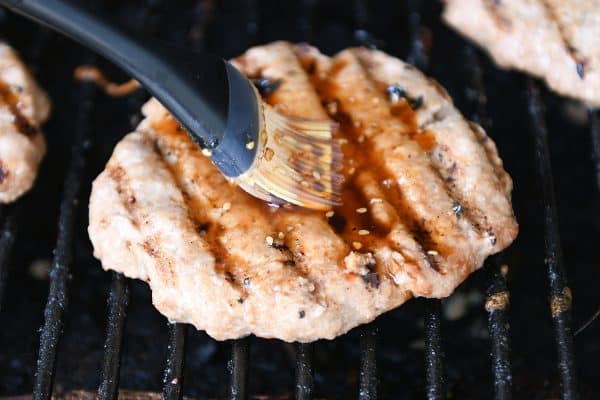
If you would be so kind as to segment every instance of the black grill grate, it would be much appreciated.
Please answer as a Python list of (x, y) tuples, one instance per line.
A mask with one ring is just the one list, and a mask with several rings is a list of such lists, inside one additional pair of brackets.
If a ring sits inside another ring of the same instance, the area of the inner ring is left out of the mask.
[[(63, 315), (67, 301), (67, 282), (71, 268), (75, 219), (87, 156), (90, 115), (94, 106), (95, 90), (91, 85), (82, 85), (76, 112), (75, 136), (70, 165), (65, 179), (58, 223), (58, 234), (50, 276), (50, 285), (40, 337), (40, 346), (33, 392), (34, 399), (49, 399), (52, 392), (58, 344), (63, 328)], [(557, 216), (543, 108), (536, 84), (531, 82), (527, 89), (529, 112), (538, 172), (541, 184), (545, 222), (544, 226), (547, 274), (549, 279), (551, 312), (556, 337), (562, 399), (578, 400), (570, 319), (571, 294), (566, 282), (562, 259)], [(489, 283), (486, 292), (491, 352), (491, 365), (496, 399), (505, 400), (513, 397), (508, 316), (508, 294), (505, 265), (499, 255), (488, 262)], [(121, 274), (113, 273), (108, 302), (108, 314), (101, 381), (98, 391), (100, 399), (116, 399), (118, 393), (122, 345), (129, 298), (128, 282)], [(444, 399), (448, 395), (441, 330), (442, 321), (441, 300), (427, 300), (425, 310), (425, 394), (429, 400)], [(167, 399), (182, 399), (184, 383), (183, 379), (187, 326), (180, 324), (169, 324), (169, 338), (163, 378), (163, 396)], [(374, 323), (360, 328), (360, 368), (358, 397), (362, 400), (378, 399), (378, 377), (377, 356), (378, 326)], [(251, 340), (247, 338), (231, 342), (231, 357), (227, 366), (230, 380), (228, 398), (241, 400), (249, 398), (248, 390)], [(489, 122), (481, 62), (476, 52), (468, 45), (464, 51), (469, 90), (473, 93), (473, 119), (485, 125)], [(313, 344), (300, 344), (295, 347), (296, 356), (295, 395), (297, 399), (312, 399), (315, 391), (313, 357), (315, 350)], [(429, 57), (423, 38), (425, 27), (422, 23), (420, 1), (410, 1), (408, 6), (410, 43), (407, 59), (421, 68), (427, 69)], [(3, 220), (0, 241), (0, 310), (9, 254), (14, 245), (20, 204), (0, 209)], [(357, 31), (356, 40), (368, 45), (378, 42), (366, 30), (369, 24), (369, 6), (365, 0), (355, 0), (352, 4), (353, 23)], [(247, 0), (240, 9), (246, 14), (245, 41), (255, 43), (260, 36), (261, 24), (258, 1)], [(308, 40), (313, 38), (313, 19), (315, 0), (302, 0), (299, 4), (297, 22), (300, 36)], [(592, 146), (599, 189), (600, 185), (600, 125), (598, 111), (589, 112)], [(149, 0), (146, 5), (148, 11), (160, 9), (161, 1)], [(193, 45), (197, 48), (205, 47), (200, 38)], [(87, 55), (84, 61), (89, 64), (95, 59)], [(211, 18), (203, 18), (202, 23), (207, 24)], [(42, 31), (41, 36), (48, 37), (47, 31)], [(36, 42), (43, 44), (45, 39)]]
[(543, 107), (539, 97), (539, 90), (534, 82), (530, 82), (528, 93), (529, 108), (535, 145), (534, 150), (537, 162), (537, 167), (542, 188), (544, 216), (545, 263), (548, 271), (551, 312), (556, 336), (559, 362), (559, 369), (563, 399), (579, 399), (575, 375), (575, 364), (573, 352), (573, 335), (571, 329), (571, 290), (567, 285), (560, 240), (555, 198), (547, 137), (547, 130), (543, 112)]
[[(63, 326), (63, 315), (67, 302), (67, 282), (70, 271), (73, 255), (73, 240), (76, 212), (80, 202), (79, 198), (86, 160), (87, 151), (90, 145), (88, 138), (88, 123), (93, 104), (92, 98), (96, 89), (90, 84), (86, 84), (81, 87), (81, 92), (77, 97), (82, 100), (76, 115), (75, 134), (71, 160), (65, 180), (63, 198), (60, 205), (60, 211), (58, 223), (58, 236), (50, 273), (50, 285), (48, 299), (44, 313), (44, 323), (41, 330), (40, 339), (40, 347), (34, 386), (34, 400), (49, 399), (52, 393), (53, 380), (56, 361), (58, 344)], [(93, 58), (89, 57), (85, 61), (90, 64)]]
[(129, 296), (127, 283), (123, 275), (115, 272), (112, 272), (113, 278), (108, 301), (109, 309), (107, 326), (106, 339), (104, 346), (105, 350), (101, 384), (98, 390), (98, 395), (101, 400), (113, 399), (116, 398), (118, 391), (120, 366), (121, 350), (123, 339), (123, 333)]

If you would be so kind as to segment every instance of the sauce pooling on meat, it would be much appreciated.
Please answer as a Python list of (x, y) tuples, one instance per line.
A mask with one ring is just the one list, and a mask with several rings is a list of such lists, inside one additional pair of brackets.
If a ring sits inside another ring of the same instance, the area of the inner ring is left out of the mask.
[[(361, 253), (374, 253), (376, 249), (385, 246), (391, 248), (398, 247), (388, 236), (392, 227), (397, 223), (398, 218), (406, 223), (426, 255), (426, 262), (434, 269), (440, 271), (435, 257), (444, 250), (432, 239), (417, 217), (413, 215), (402, 196), (393, 177), (387, 170), (380, 155), (372, 148), (366, 133), (376, 134), (380, 121), (372, 121), (367, 128), (352, 121), (351, 117), (345, 112), (334, 94), (332, 77), (345, 66), (343, 62), (335, 62), (328, 74), (328, 79), (321, 82), (314, 72), (314, 63), (303, 66), (310, 77), (329, 116), (339, 124), (339, 128), (334, 134), (336, 139), (341, 140), (344, 162), (342, 173), (344, 177), (342, 192), (342, 204), (324, 214), (330, 225), (351, 250)], [(416, 120), (416, 111), (424, 104), (421, 96), (412, 97), (402, 88), (397, 85), (377, 87), (379, 96), (389, 102), (390, 115), (406, 127), (406, 134), (419, 145), (423, 151), (431, 151), (436, 147), (435, 135), (429, 131), (419, 132)], [(257, 207), (262, 208), (264, 214), (281, 213), (323, 213), (317, 211), (305, 210), (295, 207), (285, 206), (275, 209), (270, 205), (254, 198)], [(278, 105), (272, 95), (282, 83), (280, 80), (275, 81), (262, 77), (260, 81), (277, 83), (269, 86), (269, 90), (262, 90), (263, 100), (274, 106)], [(162, 133), (182, 132), (182, 128), (170, 117), (154, 127)], [(218, 229), (213, 228), (205, 236), (217, 254), (225, 254), (220, 248)], [(217, 256), (226, 271), (234, 269), (235, 260)], [(286, 252), (290, 249), (275, 237), (272, 246)], [(377, 273), (377, 265), (367, 265), (370, 272), (370, 284), (375, 279), (372, 275)], [(291, 258), (289, 265), (294, 265)], [(283, 232), (286, 227), (280, 227)]]
[[(320, 82), (314, 73), (314, 65), (305, 66), (329, 116), (340, 125), (333, 136), (342, 142), (342, 149), (344, 157), (343, 173), (342, 204), (325, 213), (318, 211), (307, 210), (287, 205), (277, 208), (260, 200), (252, 198), (253, 203), (267, 215), (275, 213), (314, 213), (323, 214), (336, 233), (340, 236), (351, 250), (361, 253), (369, 253), (382, 246), (396, 247), (388, 237), (389, 232), (396, 222), (394, 218), (412, 222), (409, 228), (423, 249), (437, 254), (442, 251), (430, 238), (427, 230), (423, 228), (415, 216), (411, 215), (392, 175), (388, 173), (382, 159), (372, 147), (365, 133), (365, 127), (355, 123), (343, 109), (333, 93), (331, 78)], [(423, 105), (423, 97), (413, 98), (395, 84), (376, 88), (389, 103), (390, 115), (398, 120), (406, 127), (408, 136), (417, 143), (423, 151), (431, 151), (436, 147), (435, 135), (428, 131), (420, 132), (416, 121), (416, 110)], [(235, 270), (235, 260), (229, 260), (219, 241), (219, 228), (211, 225), (210, 229), (203, 229), (203, 236), (210, 244), (225, 272)], [(181, 135), (185, 130), (170, 116), (154, 123), (154, 128), (162, 135), (176, 134)], [(278, 105), (272, 95), (282, 83), (280, 80), (274, 81), (264, 77), (253, 80), (269, 83), (268, 90), (260, 90), (264, 101), (274, 106)], [(285, 252), (290, 251), (286, 245), (275, 237), (270, 245), (275, 248)], [(342, 61), (334, 64), (328, 74), (330, 78), (345, 66)], [(427, 261), (432, 268), (439, 270), (435, 257), (428, 256)], [(372, 121), (367, 130), (375, 133), (378, 129), (378, 121)], [(371, 285), (373, 282), (376, 265), (369, 265)], [(295, 264), (291, 258), (288, 265)], [(190, 203), (192, 210), (197, 207)], [(365, 191), (373, 195), (365, 196)], [(286, 227), (280, 227), (282, 232)], [(199, 222), (200, 226), (207, 225)]]

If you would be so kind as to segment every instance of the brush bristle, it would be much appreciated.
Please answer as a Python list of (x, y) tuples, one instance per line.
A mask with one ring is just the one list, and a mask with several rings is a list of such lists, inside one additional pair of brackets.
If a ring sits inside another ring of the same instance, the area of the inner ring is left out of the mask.
[(283, 204), (287, 203), (310, 209), (326, 210), (341, 203), (340, 195), (343, 177), (340, 173), (342, 162), (342, 154), (339, 141), (332, 137), (336, 124), (327, 120), (313, 120), (284, 116), (269, 106), (263, 105), (263, 127), (255, 161), (250, 170), (236, 179), (237, 183), (246, 191), (266, 201), (276, 204)]

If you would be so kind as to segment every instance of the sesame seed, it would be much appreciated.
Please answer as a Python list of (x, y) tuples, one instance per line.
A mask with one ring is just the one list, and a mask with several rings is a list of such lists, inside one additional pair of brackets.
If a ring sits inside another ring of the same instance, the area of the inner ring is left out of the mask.
[(229, 202), (227, 202), (223, 204), (222, 209), (225, 211), (227, 211), (231, 209), (231, 203)]
[(271, 236), (267, 236), (265, 240), (266, 242), (269, 246), (273, 245), (274, 241), (273, 237)]
[(203, 148), (202, 150), (202, 154), (207, 157), (211, 157), (212, 155), (212, 150), (211, 150), (207, 148)]
[(356, 170), (356, 168), (355, 167), (351, 167), (348, 172), (350, 175), (354, 174)]
[(357, 250), (361, 249), (362, 247), (362, 243), (358, 242), (352, 242), (352, 246)]
[(300, 182), (302, 186), (307, 187), (309, 187), (309, 183), (305, 180), (304, 180)]
[(334, 211), (330, 210), (331, 211), (327, 211), (325, 215), (328, 218), (330, 218), (334, 216)]
[(379, 198), (372, 198), (371, 200), (370, 198), (370, 203), (373, 204), (378, 203), (382, 203), (383, 201), (383, 199)]
[(439, 253), (437, 251), (433, 250), (429, 250), (428, 249), (427, 254), (434, 256), (438, 255)]
[(278, 238), (280, 239), (284, 239), (285, 235), (283, 232), (278, 232)]
[(274, 151), (271, 148), (267, 147), (264, 152), (264, 157), (267, 161), (271, 161), (272, 160), (274, 155)]
[(254, 141), (250, 141), (246, 143), (246, 147), (249, 151), (250, 150), (254, 149), (255, 145), (255, 142)]
[(363, 207), (356, 209), (356, 212), (360, 214), (363, 214), (367, 212), (367, 208), (366, 207)]
[(312, 175), (313, 175), (314, 178), (318, 181), (322, 180), (321, 179), (321, 174), (317, 171), (313, 171)]
[(365, 236), (370, 234), (370, 232), (371, 231), (362, 229), (358, 231), (358, 234), (361, 236)]

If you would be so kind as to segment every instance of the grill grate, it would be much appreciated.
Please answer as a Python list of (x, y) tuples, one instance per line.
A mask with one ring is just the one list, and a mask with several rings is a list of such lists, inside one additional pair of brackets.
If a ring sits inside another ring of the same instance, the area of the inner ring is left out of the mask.
[[(75, 219), (89, 144), (87, 133), (96, 90), (88, 84), (81, 86), (79, 107), (76, 113), (75, 136), (70, 165), (65, 179), (58, 223), (58, 235), (50, 277), (50, 287), (44, 315), (33, 395), (34, 399), (49, 399), (52, 392), (58, 344), (63, 326), (63, 315), (67, 300), (67, 283), (71, 267)], [(578, 400), (573, 351), (573, 337), (570, 326), (570, 290), (567, 285), (563, 266), (556, 208), (543, 108), (536, 84), (530, 81), (527, 91), (531, 129), (542, 191), (545, 221), (546, 265), (549, 279), (551, 312), (557, 343), (562, 399)], [(506, 272), (499, 255), (488, 262), (489, 281), (486, 292), (495, 398), (501, 400), (512, 399), (512, 380), (507, 300), (502, 307), (496, 307), (498, 299), (508, 299)], [(104, 349), (104, 360), (98, 393), (100, 399), (116, 399), (118, 393), (121, 355), (129, 296), (128, 282), (121, 274), (113, 273), (108, 302), (108, 319)], [(426, 395), (429, 400), (445, 399), (447, 394), (441, 331), (442, 317), (440, 300), (427, 300), (425, 310), (425, 364)], [(163, 395), (165, 399), (181, 399), (183, 394), (183, 379), (187, 326), (182, 324), (170, 324), (167, 357), (163, 377)], [(373, 323), (360, 328), (360, 353), (359, 400), (378, 399), (377, 356), (378, 327)], [(250, 338), (231, 341), (231, 357), (227, 366), (230, 376), (229, 399), (247, 400), (250, 357)], [(470, 75), (469, 89), (473, 91), (474, 112), (472, 118), (485, 126), (488, 122), (482, 66), (476, 52), (468, 45), (465, 51), (466, 72)], [(296, 360), (295, 399), (312, 399), (314, 391), (313, 344), (298, 344), (295, 348)], [(3, 222), (0, 239), (0, 310), (9, 254), (15, 241), (20, 209), (18, 204), (0, 209)], [(411, 39), (407, 59), (425, 71), (429, 63), (429, 56), (422, 41), (423, 27), (419, 1), (409, 1), (409, 31)], [(254, 43), (260, 36), (259, 3), (255, 0), (248, 0), (243, 7), (247, 13), (246, 40)], [(313, 14), (315, 0), (302, 0), (299, 7), (298, 28), (307, 40), (313, 37)], [(593, 153), (598, 183), (600, 189), (600, 118), (597, 111), (591, 110), (589, 114)], [(354, 26), (365, 33), (369, 19), (367, 1), (355, 0), (353, 4)], [(356, 37), (366, 45), (373, 40), (367, 33)], [(146, 7), (157, 10), (161, 1), (149, 0)], [(90, 64), (95, 58), (87, 55), (85, 62)], [(201, 48), (205, 44), (197, 42), (193, 46)]]
[(108, 300), (109, 310), (105, 345), (104, 360), (102, 375), (102, 382), (99, 388), (98, 393), (100, 400), (105, 400), (117, 398), (119, 379), (121, 352), (123, 338), (123, 333), (129, 296), (127, 283), (123, 275), (113, 271), (112, 283)]
[(7, 264), (16, 238), (18, 227), (17, 222), (19, 218), (19, 203), (11, 207), (4, 206), (0, 208), (0, 218), (3, 218), (2, 223), (2, 227), (0, 231), (0, 310), (2, 310), (3, 298), (5, 283), (8, 272), (8, 265)]
[[(95, 89), (91, 84), (84, 84), (78, 97), (81, 101), (76, 118), (74, 143), (72, 149), (72, 156), (69, 168), (65, 179), (63, 196), (60, 206), (60, 211), (58, 223), (58, 236), (50, 273), (50, 285), (48, 298), (44, 314), (44, 322), (41, 329), (39, 354), (34, 386), (34, 400), (42, 400), (49, 399), (52, 393), (53, 380), (59, 339), (62, 332), (64, 311), (67, 301), (67, 282), (72, 261), (73, 239), (76, 212), (79, 204), (79, 195), (85, 167), (87, 151), (90, 145), (88, 138), (88, 123), (92, 108)], [(90, 65), (94, 59), (90, 56), (85, 61)]]
[(165, 400), (174, 400), (182, 398), (183, 389), (183, 372), (185, 352), (185, 338), (187, 330), (187, 326), (183, 324), (175, 323), (169, 325), (169, 348), (163, 380), (164, 387), (163, 390), (163, 396)]
[(548, 271), (551, 312), (557, 342), (562, 398), (575, 400), (579, 399), (575, 375), (575, 364), (573, 352), (573, 336), (571, 328), (571, 290), (567, 285), (559, 234), (558, 221), (547, 137), (547, 129), (543, 114), (543, 106), (539, 97), (539, 90), (534, 82), (529, 81), (528, 94), (529, 112), (531, 117), (532, 131), (535, 143), (535, 153), (538, 171), (542, 188), (544, 216), (545, 263)]

